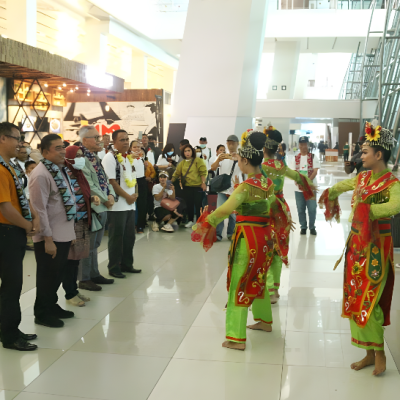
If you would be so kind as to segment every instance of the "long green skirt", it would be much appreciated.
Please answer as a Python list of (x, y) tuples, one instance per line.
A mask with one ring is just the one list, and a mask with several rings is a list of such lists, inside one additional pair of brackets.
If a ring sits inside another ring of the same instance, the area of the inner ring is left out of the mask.
[[(227, 340), (235, 342), (246, 342), (246, 330), (248, 311), (248, 307), (239, 307), (235, 305), (236, 290), (240, 280), (246, 270), (249, 259), (245, 239), (240, 239), (237, 244), (232, 267), (232, 274), (227, 306), (226, 317), (226, 336)], [(270, 300), (270, 296), (266, 292), (264, 295), (264, 299), (257, 299), (252, 302), (252, 310), (255, 321), (262, 321), (269, 324), (272, 324), (272, 312)]]
[(354, 346), (368, 350), (384, 350), (384, 329), (383, 325), (384, 321), (384, 314), (381, 308), (378, 304), (385, 287), (388, 276), (389, 270), (392, 267), (389, 260), (379, 291), (378, 297), (372, 312), (365, 327), (363, 328), (358, 327), (356, 323), (350, 318), (350, 324), (352, 339), (352, 343)]
[(275, 252), (274, 251), (274, 255), (273, 260), (271, 266), (268, 271), (267, 276), (267, 287), (270, 295), (273, 295), (275, 291), (279, 289), (280, 287), (281, 276), (282, 266), (283, 262), (279, 255)]

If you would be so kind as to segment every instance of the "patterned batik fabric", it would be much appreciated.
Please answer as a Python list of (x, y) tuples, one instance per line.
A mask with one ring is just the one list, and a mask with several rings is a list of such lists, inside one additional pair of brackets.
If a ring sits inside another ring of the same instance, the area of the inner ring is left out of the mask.
[[(62, 173), (59, 167), (50, 161), (46, 159), (42, 159), (41, 161), (49, 172), (54, 180), (60, 193), (62, 197), (67, 218), (68, 221), (75, 219), (77, 212), (75, 200), (69, 188), (62, 175)], [(63, 167), (66, 176), (69, 181), (68, 173), (69, 171), (67, 167)], [(71, 186), (72, 188), (72, 184), (70, 181)]]
[(103, 168), (98, 160), (95, 155), (83, 146), (81, 147), (84, 153), (84, 155), (91, 163), (96, 172), (99, 182), (102, 191), (107, 193), (107, 197), (110, 194), (108, 180), (107, 182), (107, 177)]
[[(313, 171), (313, 154), (309, 153), (307, 155), (308, 177), (309, 177), (312, 175)], [(299, 172), (300, 168), (301, 154), (300, 152), (299, 154), (295, 156), (295, 160), (296, 170), (297, 171)]]
[(32, 221), (32, 217), (29, 202), (26, 197), (20, 180), (18, 176), (17, 177), (16, 172), (14, 169), (14, 174), (11, 168), (13, 167), (11, 166), (5, 162), (3, 158), (0, 155), (0, 164), (6, 168), (9, 171), (13, 178), (20, 206), (21, 206), (22, 215), (26, 220), (31, 221)]
[(70, 170), (68, 170), (68, 174), (70, 179), (71, 185), (73, 189), (75, 197), (77, 211), (76, 216), (76, 221), (79, 221), (83, 219), (87, 219), (88, 218), (87, 207), (82, 191), (79, 185), (78, 181)]

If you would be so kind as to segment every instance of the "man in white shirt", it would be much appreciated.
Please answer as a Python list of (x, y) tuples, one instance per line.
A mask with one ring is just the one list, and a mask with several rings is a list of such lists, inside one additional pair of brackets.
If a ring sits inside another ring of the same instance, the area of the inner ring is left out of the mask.
[(136, 175), (134, 169), (133, 162), (126, 156), (129, 149), (129, 138), (127, 132), (123, 130), (116, 130), (112, 135), (115, 151), (109, 151), (105, 156), (102, 162), (105, 171), (116, 194), (115, 204), (108, 210), (108, 221), (109, 239), (108, 246), (109, 262), (108, 267), (110, 275), (117, 278), (125, 278), (126, 276), (122, 272), (138, 273), (142, 271), (133, 267), (133, 249), (135, 242), (135, 203), (138, 197), (136, 193)]
[(152, 146), (150, 146), (149, 141), (148, 135), (147, 134), (143, 134), (142, 136), (141, 143), (143, 148), (145, 149), (146, 153), (147, 160), (154, 166), (156, 161)]
[[(308, 147), (309, 137), (304, 136), (299, 138), (299, 145), (300, 153), (294, 157), (290, 167), (295, 170), (306, 176), (313, 181), (313, 182), (316, 187), (316, 177), (320, 166), (320, 162), (313, 154), (308, 152)], [(317, 235), (315, 225), (317, 210), (317, 203), (316, 198), (309, 200), (305, 200), (303, 192), (296, 190), (295, 193), (296, 202), (299, 219), (301, 230), (301, 235), (305, 235), (307, 232), (307, 228), (306, 207), (308, 211), (309, 221), (309, 227), (311, 235)]]
[[(234, 190), (235, 181), (243, 182), (243, 176), (237, 161), (237, 149), (239, 145), (239, 138), (235, 135), (230, 135), (227, 139), (227, 147), (230, 154), (221, 153), (216, 160), (211, 166), (211, 170), (215, 171), (219, 168), (219, 175), (226, 174), (231, 176), (231, 187), (225, 191), (218, 193), (217, 206), (218, 207), (225, 203)], [(236, 214), (230, 214), (228, 221), (227, 237), (230, 240), (234, 232), (236, 221)], [(217, 240), (222, 241), (222, 234), (224, 226), (224, 222), (221, 222), (217, 227)]]
[(106, 134), (104, 136), (103, 134), (102, 140), (103, 146), (104, 146), (102, 150), (97, 153), (97, 156), (102, 160), (108, 152), (108, 148), (110, 143), (110, 136)]
[(207, 145), (207, 138), (205, 137), (201, 137), (199, 140), (199, 145), (200, 153), (199, 157), (203, 159), (208, 167), (209, 164), (209, 161), (211, 157), (211, 148), (208, 148)]

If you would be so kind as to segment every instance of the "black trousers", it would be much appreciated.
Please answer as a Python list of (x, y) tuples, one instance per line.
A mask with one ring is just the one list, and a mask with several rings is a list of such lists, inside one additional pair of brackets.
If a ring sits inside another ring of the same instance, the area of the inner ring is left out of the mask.
[(148, 187), (147, 196), (147, 213), (149, 216), (149, 217), (153, 215), (154, 213), (154, 199), (151, 189), (150, 191)]
[(21, 321), (21, 311), (19, 302), (22, 289), (23, 279), (23, 261), (25, 254), (25, 249), (27, 240), (25, 230), (12, 225), (0, 224), (0, 277), (1, 281), (0, 294), (0, 310), (1, 338), (4, 344), (12, 344), (19, 336), (19, 332), (18, 328)]
[(65, 291), (65, 298), (68, 300), (73, 298), (79, 293), (77, 284), (79, 264), (81, 262), (78, 260), (68, 260), (64, 275), (62, 282), (62, 285)]
[(58, 300), (57, 292), (63, 280), (68, 261), (68, 256), (71, 242), (54, 242), (57, 248), (56, 257), (53, 259), (51, 255), (45, 253), (45, 241), (34, 243), (36, 263), (37, 261), (37, 286), (36, 299), (34, 307), (34, 314), (38, 319), (45, 317), (52, 316), (56, 307)]
[(136, 202), (136, 204), (138, 211), (138, 219), (136, 224), (138, 228), (143, 229), (145, 228), (146, 223), (147, 207), (148, 185), (146, 180), (144, 176), (143, 178), (139, 178), (137, 179), (138, 189), (138, 198)]
[(181, 194), (186, 204), (186, 209), (189, 221), (195, 222), (194, 219), (194, 211), (196, 211), (196, 217), (199, 218), (200, 214), (200, 210), (202, 206), (203, 190), (199, 187), (184, 186)]
[(108, 229), (108, 235), (109, 239), (108, 244), (108, 248), (109, 262), (108, 267), (109, 271), (115, 271), (120, 272), (121, 266), (128, 268), (133, 267), (134, 258), (133, 257), (133, 250), (135, 242), (135, 210), (130, 210), (128, 211), (109, 211), (107, 217), (109, 222)]

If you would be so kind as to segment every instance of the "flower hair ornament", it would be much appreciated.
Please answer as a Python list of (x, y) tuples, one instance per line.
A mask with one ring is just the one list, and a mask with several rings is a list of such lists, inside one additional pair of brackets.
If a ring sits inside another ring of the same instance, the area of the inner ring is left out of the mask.
[(257, 150), (251, 143), (250, 138), (253, 132), (253, 129), (249, 129), (243, 133), (241, 137), (241, 146), (238, 150), (239, 155), (244, 158), (250, 159), (255, 155), (262, 155), (264, 151), (260, 150)]
[(377, 124), (376, 119), (371, 123), (366, 121), (365, 128), (365, 136), (366, 140), (363, 145), (368, 145), (373, 147), (376, 146), (381, 146), (387, 150), (391, 150), (394, 145), (395, 139), (390, 131), (390, 130), (383, 128)]
[(268, 149), (275, 149), (273, 148), (279, 145), (279, 143), (278, 142), (269, 137), (270, 132), (274, 131), (277, 129), (271, 125), (269, 125), (267, 129), (267, 127), (264, 127), (264, 131), (263, 132), (266, 136), (266, 140), (265, 147)]

